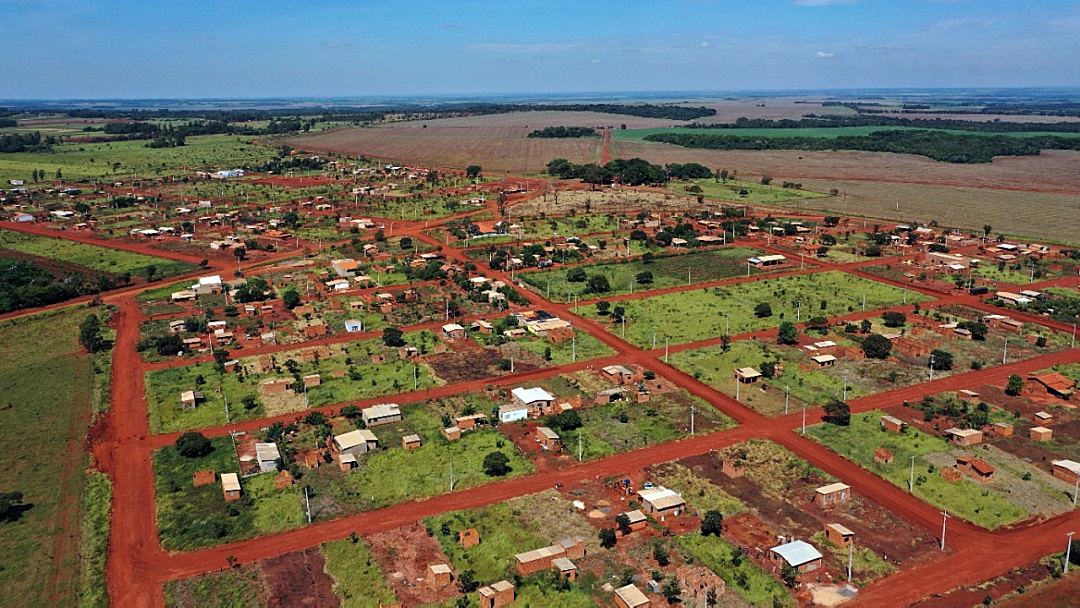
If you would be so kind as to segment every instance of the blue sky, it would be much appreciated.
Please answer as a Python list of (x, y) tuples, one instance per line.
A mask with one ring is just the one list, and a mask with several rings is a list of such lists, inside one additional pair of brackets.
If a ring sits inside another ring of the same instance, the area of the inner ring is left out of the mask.
[(0, 57), (0, 98), (101, 98), (335, 96), (572, 92), (927, 87), (1080, 86), (1080, 0), (647, 0), (463, 0), (263, 0), (257, 1), (3, 0), (4, 45)]

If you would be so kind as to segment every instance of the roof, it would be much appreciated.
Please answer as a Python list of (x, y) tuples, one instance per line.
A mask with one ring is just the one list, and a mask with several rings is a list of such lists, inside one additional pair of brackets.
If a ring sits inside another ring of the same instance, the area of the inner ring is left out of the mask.
[(571, 560), (565, 557), (560, 557), (552, 560), (552, 566), (557, 569), (563, 572), (576, 569), (576, 567)]
[(450, 324), (442, 325), (442, 331), (446, 333), (455, 332), (463, 332), (465, 327), (455, 323)]
[(445, 564), (434, 564), (428, 567), (433, 573), (438, 574), (448, 574), (452, 572), (449, 566)]
[(505, 580), (494, 583), (489, 586), (481, 587), (477, 592), (483, 597), (488, 597), (496, 594), (497, 593), (509, 590), (514, 589), (514, 585)]
[(966, 464), (979, 473), (983, 475), (989, 475), (994, 472), (994, 468), (987, 462), (978, 458), (961, 456), (957, 458), (957, 462)]
[(633, 375), (633, 371), (621, 365), (610, 365), (602, 368), (601, 371), (607, 374), (612, 375)]
[(844, 536), (853, 536), (855, 533), (841, 524), (837, 523), (832, 523), (825, 526)]
[(638, 509), (624, 513), (629, 520), (631, 524), (647, 520), (646, 519), (646, 516)]
[(792, 542), (777, 546), (769, 550), (779, 555), (793, 567), (797, 567), (812, 561), (822, 558), (822, 554), (814, 547), (804, 541), (797, 540)]
[(348, 449), (367, 442), (377, 441), (377, 437), (370, 431), (366, 429), (358, 429), (350, 432), (335, 436), (333, 441), (342, 449)]
[(657, 510), (662, 510), (686, 504), (680, 494), (660, 486), (650, 489), (644, 489), (639, 491), (639, 495), (642, 500), (651, 503)]
[(407, 435), (402, 438), (403, 442), (408, 443), (417, 443), (421, 442), (421, 437), (417, 434), (413, 434), (411, 435)]
[(255, 446), (257, 460), (262, 461), (272, 461), (281, 458), (278, 446), (274, 443), (256, 443)]
[(835, 356), (828, 354), (823, 355), (819, 355), (810, 358), (817, 363), (826, 363), (837, 360)]
[(240, 491), (241, 489), (240, 483), (236, 473), (223, 473), (221, 476), (221, 480), (222, 486), (225, 491)]
[(844, 490), (850, 489), (849, 485), (838, 482), (817, 488), (816, 492), (819, 494), (828, 494)]
[(899, 419), (893, 416), (889, 415), (883, 415), (880, 420), (890, 422), (896, 425), (904, 425), (905, 423)]
[(563, 555), (565, 551), (563, 547), (558, 545), (549, 546), (518, 554), (514, 558), (521, 563), (526, 563), (534, 561)]
[(615, 594), (628, 606), (632, 608), (650, 603), (647, 597), (642, 591), (632, 584), (623, 587), (619, 588), (615, 590)]
[(1080, 463), (1070, 460), (1060, 460), (1052, 461), (1052, 463), (1055, 467), (1059, 467), (1064, 468), (1070, 471), (1076, 475), (1080, 477)]
[(746, 378), (755, 378), (763, 375), (752, 367), (744, 367), (742, 368), (736, 368), (735, 373), (741, 377)]
[(1059, 392), (1066, 392), (1072, 389), (1076, 383), (1059, 373), (1055, 372), (1050, 372), (1045, 374), (1033, 375), (1032, 378), (1038, 382), (1049, 388)]
[(547, 439), (552, 440), (556, 440), (560, 438), (558, 434), (548, 427), (541, 426), (536, 429), (538, 433), (542, 435)]
[(950, 428), (945, 431), (946, 435), (955, 435), (961, 437), (968, 437), (976, 435), (980, 435), (983, 433), (981, 431), (973, 429), (964, 429)]
[(748, 263), (764, 263), (776, 261), (781, 261), (786, 259), (786, 257), (782, 255), (768, 255), (764, 256), (759, 256), (748, 258)]
[(525, 403), (531, 403), (537, 401), (551, 401), (556, 398), (550, 394), (545, 390), (539, 387), (523, 388), (519, 387), (512, 390), (511, 392), (514, 397)]
[(386, 403), (384, 404), (379, 404), (363, 409), (361, 414), (366, 418), (380, 418), (390, 416), (400, 416), (401, 413), (399, 405), (394, 403)]
[(1035, 426), (1037, 427), (1033, 427), (1029, 430), (1031, 431), (1042, 434), (1043, 433), (1052, 433), (1052, 430), (1048, 428), (1040, 426)]
[(1053, 416), (1050, 414), (1044, 411), (1039, 411), (1034, 414), (1036, 418), (1040, 419), (1041, 420), (1047, 420), (1052, 418)]

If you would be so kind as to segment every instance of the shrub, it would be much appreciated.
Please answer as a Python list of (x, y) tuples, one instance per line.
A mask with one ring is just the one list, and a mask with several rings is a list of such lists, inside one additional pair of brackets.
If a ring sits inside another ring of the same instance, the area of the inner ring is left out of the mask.
[(192, 431), (181, 434), (174, 443), (175, 448), (180, 455), (189, 458), (197, 458), (209, 455), (213, 451), (213, 447), (209, 439), (200, 433)]

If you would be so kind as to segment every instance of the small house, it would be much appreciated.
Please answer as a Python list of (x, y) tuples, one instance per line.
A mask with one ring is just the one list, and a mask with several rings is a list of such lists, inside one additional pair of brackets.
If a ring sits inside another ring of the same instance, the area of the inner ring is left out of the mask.
[(474, 330), (482, 334), (488, 335), (493, 334), (494, 330), (494, 326), (490, 323), (484, 320), (477, 320), (472, 323), (470, 327)]
[(461, 429), (455, 426), (451, 426), (453, 427), (443, 428), (441, 432), (445, 438), (449, 441), (454, 441), (460, 439), (461, 435)]
[(1029, 433), (1029, 437), (1032, 441), (1041, 442), (1047, 442), (1052, 440), (1053, 432), (1051, 429), (1040, 426), (1030, 428)]
[(463, 430), (469, 430), (485, 424), (488, 417), (484, 414), (479, 413), (470, 415), (456, 417), (454, 418), (455, 426)]
[(363, 325), (360, 320), (350, 319), (345, 321), (345, 331), (349, 333), (357, 333), (362, 331)]
[(541, 426), (536, 428), (536, 440), (544, 450), (557, 450), (561, 448), (562, 444), (560, 436), (550, 428), (543, 426)]
[(468, 548), (479, 544), (480, 540), (478, 531), (474, 528), (468, 528), (459, 531), (459, 541), (458, 541), (462, 548)]
[(854, 532), (839, 523), (831, 523), (824, 526), (825, 539), (839, 547), (845, 547), (850, 544), (854, 536)]
[(954, 427), (946, 430), (945, 435), (948, 442), (960, 447), (981, 444), (983, 440), (983, 432), (973, 429), (959, 429)]
[(650, 601), (646, 595), (633, 584), (630, 584), (615, 590), (614, 595), (615, 605), (619, 608), (648, 608), (650, 605)]
[(195, 407), (200, 403), (205, 401), (205, 395), (200, 391), (185, 391), (181, 393), (180, 400), (182, 409), (190, 409)]
[(506, 423), (528, 419), (528, 406), (512, 403), (499, 407), (498, 414), (500, 423)]
[(238, 500), (241, 495), (241, 487), (237, 473), (225, 473), (221, 475), (221, 483), (225, 501), (231, 501)]
[(455, 323), (442, 325), (441, 329), (442, 337), (447, 341), (452, 341), (464, 338), (465, 336), (465, 330), (463, 326)]
[(538, 412), (545, 411), (551, 408), (555, 401), (555, 397), (543, 389), (538, 387), (526, 388), (519, 387), (512, 390), (511, 394), (513, 398), (513, 402), (518, 405), (524, 405), (531, 412)]
[(1067, 459), (1065, 460), (1058, 460), (1052, 461), (1052, 475), (1067, 482), (1075, 484), (1080, 477), (1080, 463)]
[(421, 437), (417, 434), (410, 434), (402, 437), (402, 449), (408, 450), (419, 449), (421, 446)]
[(898, 434), (903, 432), (907, 424), (897, 418), (890, 415), (882, 415), (880, 421), (880, 425), (886, 432)]
[(811, 357), (811, 360), (820, 367), (830, 367), (835, 365), (837, 358), (833, 355), (829, 355), (819, 355)]
[(661, 486), (657, 486), (651, 489), (643, 489), (638, 492), (642, 505), (642, 511), (652, 515), (677, 515), (684, 509), (686, 504), (681, 495), (674, 491), (665, 488)]
[(1070, 399), (1075, 389), (1076, 383), (1057, 372), (1051, 372), (1049, 373), (1033, 375), (1032, 379), (1041, 384), (1046, 388), (1047, 393), (1065, 400)]
[(738, 368), (734, 370), (734, 379), (743, 384), (754, 384), (762, 378), (762, 374), (752, 367), (744, 367), (742, 368)]
[(957, 393), (959, 399), (964, 402), (970, 402), (974, 400), (979, 398), (979, 393), (966, 389), (960, 389)]
[(255, 443), (256, 458), (261, 472), (269, 472), (277, 470), (277, 462), (281, 457), (278, 447), (275, 443)]
[(479, 602), (480, 608), (500, 608), (511, 605), (516, 600), (515, 591), (515, 587), (509, 581), (504, 580), (494, 583), (489, 586), (481, 587), (478, 591)]
[(551, 563), (553, 559), (565, 556), (565, 550), (560, 544), (553, 545), (521, 553), (515, 556), (515, 568), (517, 573), (522, 576), (527, 576), (532, 573), (551, 568)]
[(420, 353), (418, 349), (412, 346), (406, 346), (399, 349), (399, 360), (410, 360), (418, 358)]
[(601, 368), (601, 375), (606, 379), (618, 385), (620, 385), (634, 382), (635, 373), (627, 367), (620, 365), (611, 365)]
[(364, 429), (359, 429), (350, 432), (334, 436), (332, 440), (332, 445), (334, 450), (339, 453), (356, 455), (365, 453), (371, 449), (377, 447), (378, 439), (370, 430)]
[(564, 578), (572, 582), (576, 580), (577, 572), (577, 568), (570, 559), (563, 557), (559, 557), (552, 560), (552, 568), (558, 573), (560, 577)]
[(626, 516), (629, 521), (628, 527), (631, 532), (644, 529), (647, 525), (647, 516), (639, 509), (636, 509), (622, 514)]
[(444, 564), (431, 564), (427, 570), (427, 577), (430, 586), (434, 588), (445, 588), (451, 584), (453, 577), (452, 571), (448, 565)]
[(825, 508), (850, 500), (850, 486), (839, 482), (816, 488), (814, 501), (823, 508)]
[(769, 553), (770, 560), (775, 564), (782, 567), (785, 563), (796, 569), (801, 573), (809, 572), (821, 568), (823, 555), (814, 547), (804, 541), (797, 540), (785, 544), (770, 548)]
[(986, 482), (992, 480), (994, 472), (994, 468), (984, 460), (970, 456), (956, 456), (956, 466), (958, 470), (981, 482)]
[(1013, 436), (1014, 432), (1013, 425), (1005, 422), (997, 422), (992, 425), (991, 429), (994, 434), (998, 436), (1005, 437)]
[(394, 403), (387, 403), (385, 404), (379, 404), (366, 408), (361, 411), (362, 418), (366, 426), (371, 427), (403, 420), (399, 405)]
[(1047, 426), (1053, 422), (1053, 416), (1045, 411), (1038, 411), (1033, 416), (1033, 422), (1040, 426)]

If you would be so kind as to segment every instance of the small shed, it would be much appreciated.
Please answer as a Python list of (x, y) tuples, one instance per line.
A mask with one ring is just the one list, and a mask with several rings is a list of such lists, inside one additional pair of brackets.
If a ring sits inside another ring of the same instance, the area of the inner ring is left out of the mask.
[(346, 332), (353, 333), (361, 332), (363, 327), (362, 321), (354, 319), (350, 319), (345, 321), (345, 328)]
[(820, 367), (827, 367), (835, 365), (836, 357), (832, 355), (819, 355), (810, 358), (815, 363)]
[(1005, 422), (997, 422), (992, 425), (992, 431), (996, 436), (1007, 437), (1014, 435), (1014, 429), (1013, 425)]
[(962, 389), (957, 391), (958, 398), (965, 402), (969, 402), (979, 397), (979, 393), (966, 389)]
[(1029, 437), (1032, 441), (1041, 442), (1047, 442), (1052, 440), (1053, 435), (1053, 431), (1048, 428), (1040, 426), (1030, 428), (1029, 433)]
[(616, 605), (620, 608), (646, 608), (650, 606), (650, 600), (642, 591), (632, 584), (630, 584), (615, 590), (614, 600)]
[(419, 449), (422, 445), (420, 436), (417, 434), (410, 434), (402, 437), (402, 445), (403, 449), (408, 450)]
[(973, 429), (959, 429), (954, 427), (946, 430), (945, 435), (948, 442), (958, 446), (968, 446), (981, 444), (983, 440), (983, 432)]
[(845, 547), (850, 544), (854, 536), (854, 532), (839, 523), (829, 523), (824, 526), (824, 530), (825, 538), (836, 546)]
[(745, 367), (741, 368), (734, 369), (734, 379), (743, 384), (752, 384), (758, 382), (762, 377), (762, 373), (751, 367)]
[(516, 599), (514, 585), (505, 580), (494, 583), (489, 586), (481, 587), (478, 591), (479, 602), (480, 608), (499, 608), (511, 605)]
[(448, 565), (444, 564), (431, 564), (427, 570), (427, 576), (429, 585), (435, 588), (443, 588), (451, 584), (453, 577), (452, 571)]
[(562, 577), (570, 581), (575, 581), (577, 574), (577, 568), (571, 560), (565, 557), (560, 557), (552, 560), (552, 568)]
[(990, 464), (983, 460), (975, 457), (963, 455), (956, 457), (957, 469), (980, 482), (987, 482), (993, 479), (994, 469)]
[(644, 529), (647, 525), (647, 518), (643, 512), (639, 508), (622, 514), (626, 516), (629, 521), (629, 530), (632, 532)]
[(459, 531), (459, 544), (464, 548), (468, 548), (476, 545), (480, 543), (480, 539), (478, 531), (474, 528), (468, 528)]
[(1053, 415), (1047, 412), (1043, 411), (1038, 411), (1033, 416), (1033, 422), (1040, 426), (1045, 426), (1049, 425), (1053, 423)]
[(225, 473), (221, 475), (221, 483), (225, 501), (231, 501), (238, 500), (241, 495), (241, 487), (237, 473)]
[(278, 447), (275, 443), (255, 443), (256, 458), (261, 472), (269, 472), (277, 470), (277, 462), (281, 457)]
[(883, 415), (880, 419), (880, 426), (888, 432), (898, 434), (903, 432), (907, 424), (895, 417), (890, 415)]
[(205, 401), (205, 395), (200, 391), (189, 390), (181, 392), (180, 400), (182, 409), (190, 409), (195, 407), (200, 403)]
[(894, 458), (894, 454), (886, 448), (877, 448), (874, 452), (874, 461), (880, 464), (889, 464), (893, 462)]
[(827, 507), (850, 500), (850, 486), (839, 482), (816, 488), (814, 501), (822, 507)]
[(785, 544), (776, 546), (769, 549), (770, 560), (774, 563), (781, 566), (785, 563), (797, 569), (802, 573), (813, 571), (821, 567), (823, 555), (814, 547), (805, 541), (797, 540)]
[(441, 431), (444, 437), (449, 441), (454, 441), (460, 439), (461, 435), (461, 429), (455, 426), (445, 428)]
[(556, 432), (549, 428), (544, 426), (541, 426), (536, 428), (536, 439), (543, 449), (548, 450), (556, 450), (560, 448), (562, 444), (560, 436)]

